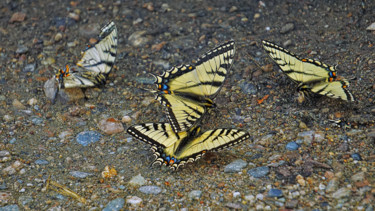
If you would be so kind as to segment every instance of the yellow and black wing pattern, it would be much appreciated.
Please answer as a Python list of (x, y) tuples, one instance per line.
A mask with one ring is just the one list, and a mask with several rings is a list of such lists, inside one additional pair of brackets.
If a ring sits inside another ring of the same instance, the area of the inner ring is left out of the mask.
[(81, 88), (98, 86), (106, 84), (105, 83), (108, 75), (113, 67), (116, 57), (117, 51), (118, 39), (117, 30), (114, 22), (110, 22), (105, 26), (101, 29), (98, 40), (95, 44), (89, 46), (83, 51), (81, 60), (77, 62), (76, 66), (69, 67), (68, 64), (65, 69), (60, 69), (56, 77), (59, 83), (59, 88)]
[(216, 47), (200, 57), (195, 65), (182, 65), (171, 69), (158, 76), (154, 75), (156, 79), (155, 84), (157, 84), (158, 88), (156, 99), (158, 99), (163, 105), (167, 107), (168, 118), (175, 132), (187, 131), (206, 113), (207, 109), (214, 106), (213, 100), (216, 96), (221, 88), (229, 70), (233, 62), (235, 51), (235, 44), (233, 40), (231, 40)]
[(345, 79), (338, 78), (336, 74), (337, 72), (335, 68), (333, 67), (315, 60), (309, 59), (302, 59), (287, 50), (268, 41), (262, 40), (263, 47), (269, 55), (278, 65), (283, 72), (292, 80), (298, 84), (298, 90), (306, 92), (310, 92), (318, 94), (327, 96), (333, 98), (338, 98), (347, 101), (354, 101), (354, 98), (347, 88), (349, 86), (349, 82)]
[(191, 128), (190, 130), (177, 133), (174, 132), (170, 124), (166, 123), (144, 123), (146, 124), (135, 125), (128, 128), (127, 132), (136, 138), (151, 145), (155, 156), (156, 157), (152, 164), (158, 164), (167, 166), (176, 171), (181, 166), (187, 163), (195, 161), (203, 156), (208, 151), (215, 151), (232, 146), (250, 138), (249, 132), (233, 129), (216, 129), (207, 131), (203, 133), (199, 133), (201, 128), (197, 126)]

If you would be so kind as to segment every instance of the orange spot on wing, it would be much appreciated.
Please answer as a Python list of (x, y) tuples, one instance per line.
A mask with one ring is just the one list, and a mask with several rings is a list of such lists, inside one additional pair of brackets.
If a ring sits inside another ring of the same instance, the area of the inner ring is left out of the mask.
[(307, 62), (307, 59), (303, 59), (300, 61), (304, 62)]

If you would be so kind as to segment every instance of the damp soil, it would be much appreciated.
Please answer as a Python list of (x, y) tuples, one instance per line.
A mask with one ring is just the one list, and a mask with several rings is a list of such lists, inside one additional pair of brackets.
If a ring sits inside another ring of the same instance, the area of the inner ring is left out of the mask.
[[(375, 192), (374, 116), (375, 112), (375, 71), (374, 31), (365, 30), (374, 21), (375, 1), (369, 1), (205, 1), (165, 1), (161, 2), (135, 1), (24, 1), (1, 1), (0, 6), (0, 120), (0, 159), (0, 208), (15, 205), (22, 210), (101, 210), (116, 198), (126, 199), (122, 209), (157, 209), (178, 210), (182, 208), (209, 209), (342, 209), (373, 210), (372, 202)], [(238, 145), (219, 152), (208, 153), (201, 159), (174, 172), (165, 167), (150, 167), (153, 158), (150, 146), (132, 138), (125, 132), (129, 125), (150, 122), (167, 122), (165, 110), (148, 90), (153, 88), (150, 73), (159, 74), (176, 65), (194, 63), (199, 56), (217, 45), (231, 39), (236, 40), (236, 57), (232, 68), (220, 93), (215, 100), (217, 106), (202, 123), (203, 129), (226, 128), (240, 128), (249, 132), (253, 138)], [(115, 67), (104, 87), (85, 90), (85, 98), (72, 102), (58, 101), (53, 105), (43, 92), (44, 83), (56, 73), (56, 68), (77, 62), (80, 58), (80, 53), (88, 43), (95, 42), (101, 26), (112, 20), (116, 23), (119, 35), (118, 52)], [(350, 80), (350, 90), (357, 101), (349, 102), (323, 97), (314, 97), (298, 104), (296, 86), (278, 68), (261, 47), (263, 38), (284, 47), (299, 56), (318, 60), (337, 67), (339, 75)], [(109, 135), (104, 133), (98, 125), (102, 119), (120, 120), (125, 131)], [(48, 177), (86, 199), (86, 203), (45, 187)], [(130, 179), (140, 174), (145, 180), (144, 185), (160, 186), (162, 192), (150, 194), (140, 191), (139, 186), (129, 184)], [(84, 146), (76, 142), (77, 135), (85, 131), (95, 131), (102, 134), (100, 141)], [(239, 158), (248, 165), (234, 174), (223, 172), (226, 166)], [(271, 171), (262, 178), (256, 178), (247, 171), (267, 165)], [(102, 173), (107, 165), (118, 172), (111, 178), (103, 178)], [(286, 144), (294, 141), (300, 145), (297, 150), (286, 149)], [(331, 118), (346, 123), (346, 127), (338, 127), (330, 122)], [(282, 196), (268, 196), (271, 189), (282, 190)], [(71, 175), (75, 171), (90, 173), (82, 178)], [(135, 196), (141, 199), (142, 203), (135, 203), (129, 199)], [(308, 132), (310, 137), (302, 137), (303, 132)]]

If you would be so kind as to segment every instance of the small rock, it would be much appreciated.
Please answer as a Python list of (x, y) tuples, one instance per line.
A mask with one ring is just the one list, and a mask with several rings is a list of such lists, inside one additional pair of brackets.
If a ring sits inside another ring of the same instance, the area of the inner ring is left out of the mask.
[(5, 116), (4, 114), (3, 120), (6, 122), (10, 122), (14, 120), (14, 117), (10, 115), (6, 114)]
[(351, 158), (352, 156), (353, 160), (360, 161), (363, 159), (361, 158), (360, 154), (356, 153), (352, 153), (354, 154), (351, 154)]
[(139, 191), (146, 194), (152, 194), (156, 195), (160, 193), (163, 190), (160, 187), (156, 186), (143, 186), (139, 188)]
[(84, 146), (88, 146), (90, 143), (94, 143), (98, 141), (102, 138), (102, 135), (99, 133), (95, 131), (84, 131), (80, 133), (76, 136), (76, 141), (80, 144)]
[(270, 189), (267, 196), (270, 197), (278, 197), (278, 198), (282, 196), (283, 196), (282, 190), (278, 189), (271, 188), (273, 189)]
[(35, 164), (40, 165), (48, 165), (49, 163), (47, 160), (39, 159), (35, 161)]
[(245, 160), (237, 159), (239, 160), (236, 160), (226, 166), (225, 167), (224, 171), (225, 173), (229, 173), (240, 172), (243, 168), (247, 166), (247, 162), (243, 161)]
[(369, 31), (374, 31), (375, 29), (375, 22), (374, 22), (365, 29)]
[(259, 167), (251, 169), (247, 172), (250, 176), (257, 178), (260, 178), (266, 176), (269, 172), (270, 171), (269, 167), (265, 166), (261, 166), (263, 167)]
[(27, 53), (29, 49), (27, 49), (29, 48), (23, 45), (20, 45), (16, 50), (16, 54), (23, 54)]
[(286, 202), (285, 207), (288, 209), (293, 209), (297, 208), (298, 204), (298, 200), (294, 199), (291, 200)]
[(76, 21), (79, 21), (80, 17), (79, 14), (73, 13), (69, 13), (68, 16), (68, 18), (70, 18)]
[(89, 176), (91, 176), (94, 174), (85, 172), (77, 171), (72, 171), (68, 173), (70, 174), (70, 175), (76, 178), (80, 178), (81, 179), (85, 178)]
[(285, 24), (280, 30), (280, 33), (283, 34), (287, 33), (293, 30), (295, 26), (294, 25), (293, 23), (289, 23)]
[(232, 6), (229, 10), (230, 13), (237, 11), (239, 9), (235, 6)]
[(126, 203), (129, 204), (134, 207), (138, 207), (142, 202), (142, 199), (136, 196), (127, 196), (126, 199)]
[(54, 58), (52, 57), (48, 57), (46, 58), (40, 62), (42, 63), (40, 64), (47, 66), (55, 63), (56, 62)]
[(135, 47), (139, 47), (145, 45), (149, 40), (148, 38), (144, 36), (147, 32), (148, 31), (137, 31), (135, 32), (129, 36), (128, 40), (131, 45)]
[(127, 116), (123, 116), (121, 120), (122, 123), (128, 124), (132, 122), (132, 120), (130, 116), (126, 115)]
[(231, 209), (238, 210), (239, 210), (243, 209), (242, 205), (239, 203), (233, 203), (229, 202), (225, 204), (225, 207), (227, 207)]
[(294, 141), (292, 142), (287, 143), (286, 148), (288, 150), (293, 151), (297, 150), (300, 146), (295, 142)]
[(10, 156), (10, 152), (5, 150), (1, 150), (3, 151), (0, 151), (0, 157), (9, 157)]
[(14, 99), (12, 103), (13, 106), (17, 109), (22, 110), (26, 109), (26, 105), (25, 107), (19, 100), (15, 99)]
[(22, 72), (34, 72), (36, 67), (36, 63), (32, 63), (25, 65), (25, 66), (22, 70)]
[(36, 102), (38, 102), (36, 98), (32, 98), (28, 100), (27, 104), (31, 106), (33, 106), (34, 105), (38, 103)]
[(11, 166), (9, 166), (7, 167), (3, 169), (2, 168), (2, 173), (8, 175), (14, 175), (16, 173), (16, 169)]
[(141, 176), (141, 174), (137, 174), (139, 175), (133, 177), (129, 182), (130, 185), (135, 186), (141, 186), (145, 184), (146, 183), (146, 179), (145, 181), (144, 177)]
[(109, 135), (110, 135), (122, 132), (124, 131), (124, 128), (121, 122), (113, 118), (109, 118), (107, 119), (103, 119), (99, 121), (98, 127), (105, 133)]
[(201, 196), (202, 195), (202, 191), (198, 190), (193, 190), (189, 192), (188, 196), (190, 199), (194, 199), (198, 200)]
[(31, 122), (35, 125), (39, 125), (43, 124), (44, 120), (43, 118), (36, 116), (34, 116), (31, 120)]
[(250, 203), (251, 204), (255, 202), (255, 196), (253, 195), (246, 195), (245, 198), (245, 200), (249, 201)]
[(299, 128), (302, 129), (306, 129), (307, 127), (306, 123), (305, 123), (301, 121), (299, 124)]
[(355, 182), (363, 181), (365, 178), (365, 172), (360, 172), (358, 173), (353, 175), (351, 178), (352, 181)]
[(255, 95), (258, 91), (255, 85), (252, 84), (247, 82), (244, 82), (240, 84), (239, 87), (240, 87), (242, 92), (246, 94), (248, 94)]
[(54, 36), (54, 40), (57, 42), (60, 41), (63, 37), (62, 33), (58, 32), (60, 33), (58, 33)]
[(326, 190), (324, 190), (328, 193), (331, 193), (337, 190), (339, 182), (337, 178), (332, 178), (328, 183), (326, 187)]
[(61, 132), (58, 136), (60, 139), (65, 139), (71, 137), (73, 134), (73, 130), (69, 130)]
[(109, 202), (103, 210), (104, 211), (118, 211), (122, 209), (125, 203), (125, 200), (122, 198), (117, 198)]
[(166, 43), (164, 40), (163, 42), (160, 42), (162, 43), (152, 45), (151, 50), (154, 51), (159, 51), (163, 48)]
[(14, 13), (11, 17), (9, 21), (10, 23), (19, 22), (23, 22), (26, 18), (26, 14), (21, 12), (18, 12)]
[(12, 205), (8, 205), (3, 207), (0, 207), (0, 210), (3, 211), (19, 211), (19, 209), (18, 205), (14, 205), (16, 204)]
[(333, 196), (332, 197), (336, 199), (337, 199), (350, 196), (351, 192), (352, 191), (348, 188), (344, 187), (339, 189), (331, 195)]
[(309, 130), (311, 131), (306, 131), (298, 133), (297, 137), (299, 137), (303, 138), (304, 143), (308, 145), (313, 141), (320, 143), (324, 138), (324, 134), (320, 131), (315, 131)]
[[(12, 194), (9, 192), (0, 192), (0, 203), (3, 204), (7, 204), (12, 198)], [(1, 211), (1, 206), (0, 209)]]
[(47, 98), (51, 101), (55, 100), (56, 95), (58, 91), (58, 85), (54, 77), (52, 77), (52, 78), (46, 81), (43, 88), (44, 88), (44, 92)]

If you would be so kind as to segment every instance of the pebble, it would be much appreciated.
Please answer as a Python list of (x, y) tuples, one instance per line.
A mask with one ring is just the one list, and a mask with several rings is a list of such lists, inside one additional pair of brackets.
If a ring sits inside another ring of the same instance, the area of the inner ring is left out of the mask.
[(163, 190), (160, 187), (156, 186), (143, 186), (139, 188), (139, 191), (146, 194), (152, 194), (156, 195), (160, 193)]
[(347, 197), (351, 194), (351, 190), (348, 188), (345, 187), (338, 189), (336, 192), (332, 193), (332, 197), (336, 199), (343, 198), (343, 197)]
[(23, 110), (26, 109), (26, 106), (21, 103), (18, 99), (14, 99), (12, 103), (13, 106), (17, 109)]
[(72, 136), (73, 134), (73, 130), (69, 130), (61, 132), (58, 136), (60, 139), (65, 139)]
[(35, 125), (41, 125), (44, 121), (44, 119), (40, 117), (34, 116), (31, 120), (31, 122)]
[(262, 201), (264, 199), (264, 195), (262, 194), (257, 194), (255, 198), (258, 200)]
[(245, 196), (245, 200), (249, 201), (251, 205), (252, 204), (255, 202), (255, 196), (250, 194)]
[(16, 169), (13, 167), (11, 166), (9, 166), (7, 167), (3, 169), (2, 168), (2, 173), (8, 175), (14, 175), (16, 173)]
[(247, 162), (241, 159), (238, 159), (234, 161), (226, 166), (225, 167), (224, 171), (225, 173), (229, 173), (240, 172), (243, 168), (247, 166)]
[(298, 200), (294, 199), (291, 200), (286, 202), (285, 204), (285, 208), (289, 209), (293, 209), (297, 208), (298, 204)]
[(122, 209), (125, 203), (125, 200), (122, 198), (117, 198), (109, 202), (103, 210), (104, 211), (118, 211)]
[(147, 31), (142, 30), (144, 31), (137, 31), (131, 34), (128, 39), (130, 45), (134, 46), (135, 47), (139, 47), (145, 45), (149, 40), (148, 38), (144, 36), (147, 32)]
[(299, 137), (303, 138), (304, 143), (308, 145), (313, 141), (320, 143), (323, 139), (324, 141), (324, 134), (322, 132), (318, 131), (314, 131), (310, 130), (311, 131), (306, 131), (298, 133), (297, 137)]
[(3, 116), (3, 120), (6, 122), (10, 122), (14, 120), (14, 117), (10, 115), (6, 114)]
[(0, 202), (1, 204), (5, 204), (9, 202), (12, 198), (12, 194), (9, 192), (0, 192)]
[(293, 30), (295, 27), (293, 23), (288, 23), (283, 26), (282, 27), (280, 30), (280, 33), (283, 34), (287, 33)]
[(361, 158), (360, 154), (356, 153), (352, 153), (354, 154), (351, 154), (351, 158), (352, 156), (353, 160), (360, 161), (363, 159)]
[(0, 157), (9, 157), (10, 156), (10, 152), (5, 150), (1, 150), (3, 151), (0, 151)]
[(54, 100), (56, 95), (58, 91), (58, 84), (56, 82), (55, 78), (53, 77), (51, 78), (45, 82), (43, 89), (44, 89), (44, 92), (46, 96), (50, 101)]
[(375, 29), (375, 22), (373, 22), (373, 23), (369, 25), (366, 29), (366, 30), (370, 31), (374, 31)]
[(39, 159), (35, 161), (35, 164), (40, 165), (48, 165), (49, 163), (47, 160)]
[(240, 84), (239, 87), (240, 87), (242, 92), (246, 94), (254, 95), (258, 92), (257, 88), (254, 84), (246, 82), (244, 82)]
[(36, 102), (38, 102), (36, 98), (32, 98), (28, 100), (27, 103), (28, 105), (32, 106), (36, 104), (38, 103)]
[(99, 133), (95, 131), (82, 131), (84, 132), (80, 132), (76, 137), (76, 141), (80, 144), (84, 146), (88, 146), (90, 143), (94, 143), (98, 141), (102, 138), (102, 135)]
[(126, 203), (131, 205), (131, 206), (135, 207), (139, 206), (142, 202), (143, 200), (140, 198), (136, 196), (127, 196), (126, 199)]
[(22, 70), (22, 72), (34, 72), (36, 68), (36, 63), (32, 63), (25, 65), (25, 66)]
[(110, 135), (122, 132), (124, 131), (124, 128), (121, 122), (113, 118), (109, 118), (107, 119), (103, 119), (99, 121), (98, 125), (99, 129), (103, 131), (105, 133), (109, 135)]
[(282, 190), (278, 189), (271, 188), (273, 189), (270, 189), (267, 196), (270, 197), (279, 197), (283, 196)]
[(55, 63), (57, 61), (52, 57), (48, 57), (46, 58), (40, 62), (42, 63), (40, 64), (47, 66)]
[(353, 181), (354, 182), (363, 181), (365, 178), (365, 174), (364, 172), (360, 172), (355, 174), (351, 177), (352, 182)]
[(198, 190), (193, 190), (189, 192), (188, 196), (190, 199), (194, 199), (198, 200), (201, 196), (202, 195), (202, 191)]
[(146, 180), (144, 179), (145, 178), (140, 175), (142, 174), (138, 174), (138, 175), (133, 177), (129, 182), (130, 185), (135, 186), (141, 186), (145, 184), (146, 184)]
[(331, 193), (337, 190), (339, 182), (337, 178), (333, 178), (327, 183), (326, 190), (324, 190), (328, 193)]
[(19, 209), (18, 205), (9, 205), (1, 207), (0, 206), (0, 211), (19, 211)]
[(76, 178), (80, 178), (81, 179), (85, 178), (89, 176), (91, 176), (94, 174), (85, 172), (77, 171), (70, 171), (69, 174), (74, 177)]
[(15, 14), (14, 12), (9, 21), (10, 23), (19, 22), (23, 22), (26, 18), (26, 14), (21, 12), (16, 12)]
[(259, 178), (266, 176), (269, 172), (270, 171), (269, 167), (265, 166), (261, 166), (263, 167), (259, 167), (251, 169), (247, 172), (247, 173), (252, 176), (252, 177)]
[(63, 37), (62, 33), (58, 32), (60, 33), (58, 33), (54, 36), (54, 40), (57, 42), (60, 41)]
[(294, 141), (292, 142), (287, 143), (286, 148), (288, 150), (293, 151), (297, 150), (300, 146), (295, 142)]
[(126, 115), (127, 116), (123, 116), (121, 120), (122, 123), (129, 124), (133, 121), (132, 120), (130, 116)]

